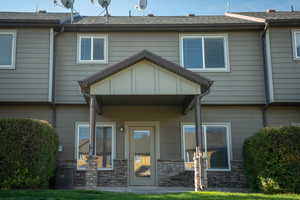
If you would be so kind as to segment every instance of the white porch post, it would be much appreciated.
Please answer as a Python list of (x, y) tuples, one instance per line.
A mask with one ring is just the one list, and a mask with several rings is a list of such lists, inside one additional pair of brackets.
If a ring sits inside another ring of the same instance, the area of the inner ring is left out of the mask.
[(205, 167), (206, 169), (205, 163), (206, 163), (203, 152), (202, 151), (204, 142), (203, 141), (202, 125), (201, 112), (201, 101), (200, 96), (197, 96), (195, 100), (195, 119), (196, 139), (196, 151), (194, 157), (194, 177), (195, 191), (200, 191), (206, 189), (207, 185), (207, 179), (206, 172)]
[(97, 159), (95, 150), (96, 138), (96, 120), (95, 111), (96, 97), (93, 95), (90, 96), (89, 111), (89, 124), (90, 136), (89, 155), (87, 159), (86, 181), (86, 186), (90, 188), (96, 187), (97, 185), (98, 180), (97, 171)]

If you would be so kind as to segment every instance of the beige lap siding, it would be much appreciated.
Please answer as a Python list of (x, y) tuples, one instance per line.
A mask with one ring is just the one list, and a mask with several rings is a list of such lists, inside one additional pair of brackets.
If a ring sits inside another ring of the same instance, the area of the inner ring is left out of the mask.
[[(201, 72), (202, 75), (215, 81), (210, 94), (204, 98), (204, 102), (208, 104), (264, 104), (264, 97), (263, 64), (259, 32), (228, 32), (230, 63), (231, 72), (217, 72), (213, 73)], [(77, 33), (61, 33), (56, 39), (56, 86), (56, 99), (58, 103), (85, 103), (84, 99), (80, 91), (79, 86), (77, 81), (85, 78), (90, 75), (106, 68), (109, 65), (103, 64), (77, 64)], [(147, 33), (143, 32), (135, 33), (108, 33), (108, 60), (109, 64), (115, 64), (145, 49), (166, 59), (178, 64), (180, 63), (179, 42), (179, 37), (180, 33), (160, 32)], [(202, 33), (193, 33), (197, 35)]]
[(295, 123), (299, 124), (300, 122), (300, 107), (298, 106), (273, 106), (269, 108), (267, 112), (267, 126), (272, 127), (289, 126)]
[[(158, 121), (160, 124), (160, 160), (173, 160), (175, 161), (182, 160), (181, 147), (181, 122), (193, 122), (194, 118), (193, 110), (184, 117), (181, 112), (181, 107), (173, 106), (110, 106), (108, 107), (104, 107), (102, 116), (97, 116), (97, 122), (116, 122), (116, 159), (124, 159), (125, 139), (125, 133), (120, 131), (120, 127), (124, 127), (124, 121)], [(244, 140), (259, 130), (262, 126), (262, 116), (260, 107), (250, 106), (223, 106), (221, 107), (204, 107), (203, 116), (204, 122), (231, 122), (231, 127), (232, 149), (233, 155), (232, 159), (237, 160), (241, 160), (242, 147)], [(60, 142), (64, 147), (64, 151), (60, 153), (60, 160), (71, 160), (75, 158), (75, 122), (89, 122), (89, 109), (87, 105), (62, 105), (57, 107), (57, 129), (61, 140)]]
[(16, 45), (16, 64), (14, 70), (5, 70), (0, 68), (0, 102), (48, 102), (49, 72), (49, 53), (50, 30), (49, 28), (41, 29), (25, 28), (27, 29), (18, 28), (20, 29), (11, 29), (16, 31), (17, 36)]

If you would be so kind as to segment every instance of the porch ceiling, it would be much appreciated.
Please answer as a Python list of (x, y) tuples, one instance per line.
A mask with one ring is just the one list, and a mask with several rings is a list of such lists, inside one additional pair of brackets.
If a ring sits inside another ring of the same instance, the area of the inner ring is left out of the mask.
[(153, 105), (173, 105), (184, 106), (189, 100), (193, 99), (194, 95), (103, 95), (99, 96), (96, 96), (97, 102), (99, 102), (102, 106), (117, 105), (146, 105), (144, 106)]

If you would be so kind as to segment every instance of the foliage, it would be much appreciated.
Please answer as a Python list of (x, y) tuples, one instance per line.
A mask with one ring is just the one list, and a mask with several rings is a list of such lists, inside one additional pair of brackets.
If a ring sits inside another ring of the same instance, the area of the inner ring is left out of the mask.
[(47, 122), (43, 121), (28, 119), (0, 119), (0, 139), (1, 143), (0, 148), (0, 188), (8, 189), (13, 188), (19, 189), (20, 188), (47, 188), (49, 178), (53, 176), (56, 163), (56, 158), (58, 142), (58, 138), (55, 131)]
[(254, 189), (269, 193), (285, 192), (300, 193), (300, 127), (282, 127), (280, 128), (263, 128), (254, 136), (246, 140), (243, 148), (244, 164), (245, 170), (249, 185)]

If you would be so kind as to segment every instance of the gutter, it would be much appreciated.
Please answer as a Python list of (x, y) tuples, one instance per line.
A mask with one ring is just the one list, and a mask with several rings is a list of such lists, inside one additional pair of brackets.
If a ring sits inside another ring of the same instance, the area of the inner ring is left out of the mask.
[(252, 23), (228, 23), (224, 24), (220, 23), (212, 24), (65, 24), (65, 32), (87, 32), (91, 31), (96, 32), (122, 32), (126, 31), (135, 32), (141, 32), (139, 31), (150, 32), (164, 31), (171, 32), (183, 32), (188, 31), (192, 32), (203, 31), (207, 31), (212, 32), (221, 31), (244, 30), (244, 31), (255, 30), (263, 30), (263, 24), (254, 22)]

